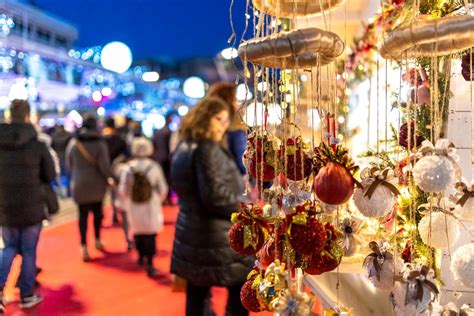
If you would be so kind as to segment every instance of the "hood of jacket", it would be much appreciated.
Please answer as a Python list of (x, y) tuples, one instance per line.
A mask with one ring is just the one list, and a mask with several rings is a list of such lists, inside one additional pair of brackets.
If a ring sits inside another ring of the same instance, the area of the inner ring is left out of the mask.
[(15, 123), (7, 124), (3, 123), (5, 124), (0, 124), (0, 148), (11, 149), (22, 148), (31, 141), (37, 139), (37, 133), (33, 125), (26, 123)]
[(98, 131), (94, 130), (86, 129), (87, 128), (82, 128), (78, 131), (77, 135), (77, 139), (80, 141), (93, 141), (101, 139), (101, 136)]

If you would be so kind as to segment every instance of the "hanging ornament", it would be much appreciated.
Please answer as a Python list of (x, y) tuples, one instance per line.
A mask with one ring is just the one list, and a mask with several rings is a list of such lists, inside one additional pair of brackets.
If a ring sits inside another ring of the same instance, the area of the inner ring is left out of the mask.
[(390, 182), (394, 179), (394, 170), (386, 169), (382, 171), (376, 167), (373, 168), (366, 168), (361, 173), (361, 187), (357, 187), (355, 190), (353, 199), (356, 206), (361, 213), (367, 217), (381, 217), (386, 215), (392, 211), (397, 197), (400, 193), (395, 185)]
[(313, 189), (319, 200), (327, 204), (336, 205), (342, 204), (348, 201), (353, 194), (354, 186), (354, 179), (352, 173), (358, 170), (358, 166), (355, 166), (348, 154), (347, 149), (339, 145), (334, 145), (335, 149), (330, 147), (326, 143), (322, 143), (319, 147), (315, 148), (315, 166), (318, 170), (313, 183)]
[(244, 63), (249, 62), (253, 64), (271, 68), (289, 69), (309, 67), (314, 67), (331, 63), (344, 52), (344, 43), (338, 35), (334, 33), (316, 28), (308, 28), (276, 33), (269, 36), (251, 39), (240, 44), (238, 51), (238, 55)]
[(306, 255), (311, 255), (311, 254), (322, 250), (326, 243), (326, 233), (324, 225), (319, 220), (314, 217), (315, 212), (313, 203), (308, 202), (303, 205), (296, 206), (294, 213), (287, 216), (288, 222), (289, 240), (291, 245), (296, 252)]
[(259, 283), (257, 294), (261, 305), (266, 307), (264, 308), (269, 311), (273, 311), (273, 306), (272, 302), (278, 298), (281, 292), (288, 288), (287, 277), (288, 277), (287, 272), (285, 269), (285, 264), (280, 262), (279, 260), (275, 260), (265, 271), (263, 279)]
[(436, 147), (434, 147), (427, 139), (423, 142), (419, 152), (422, 157), (416, 164), (413, 170), (413, 175), (415, 183), (425, 192), (436, 193), (444, 191), (457, 179), (460, 177), (460, 169), (456, 162), (455, 150), (448, 140), (444, 139), (437, 140)]
[(343, 252), (342, 248), (340, 244), (341, 240), (341, 234), (331, 223), (326, 223), (325, 226), (327, 236), (326, 240), (326, 244), (321, 252), (312, 254), (309, 260), (308, 266), (305, 271), (309, 274), (316, 275), (322, 274), (322, 273), (334, 270), (340, 263), (342, 258)]
[(357, 230), (359, 225), (357, 223), (354, 219), (346, 218), (345, 218), (341, 224), (340, 227), (344, 237), (342, 244), (343, 255), (346, 257), (350, 257), (356, 254), (357, 248), (357, 246), (356, 241), (354, 236)]
[[(415, 130), (415, 124), (414, 120), (409, 123), (405, 123), (400, 126), (399, 135), (399, 143), (403, 148), (412, 150), (415, 148), (419, 147), (425, 139), (424, 138), (418, 130)], [(409, 143), (409, 133), (411, 136), (411, 140), (409, 145)], [(410, 132), (409, 129), (409, 124), (410, 124)]]
[[(424, 243), (438, 249), (446, 249), (453, 246), (454, 244), (459, 238), (461, 232), (459, 223), (453, 216), (451, 211), (454, 207), (453, 203), (446, 198), (439, 199), (435, 198), (429, 198), (429, 203), (420, 205), (418, 209), (424, 209), (427, 211), (418, 224), (418, 230), (421, 238)], [(432, 210), (430, 214), (429, 210)]]
[(343, 0), (327, 0), (321, 1), (303, 0), (253, 0), (252, 2), (256, 10), (261, 11), (266, 14), (275, 16), (292, 18), (294, 15), (303, 16), (317, 14), (323, 12), (328, 12), (336, 8), (343, 3)]
[(459, 52), (474, 46), (474, 20), (471, 15), (459, 16), (446, 16), (436, 19), (426, 16), (419, 15), (415, 22), (396, 28), (384, 38), (380, 47), (380, 54), (384, 59), (404, 60), (408, 58), (443, 56)]
[(439, 292), (434, 279), (434, 272), (427, 266), (422, 266), (419, 268), (414, 269), (410, 264), (406, 264), (402, 271), (402, 275), (395, 278), (395, 285), (390, 297), (396, 314), (399, 316), (407, 316), (428, 315), (432, 301), (436, 299)]
[(458, 199), (455, 208), (455, 213), (458, 218), (465, 220), (474, 221), (474, 181), (473, 179), (469, 185), (465, 183), (460, 181), (461, 182), (456, 183), (455, 187), (458, 192), (456, 196)]
[(285, 177), (294, 181), (299, 181), (307, 178), (310, 176), (312, 169), (312, 162), (307, 152), (309, 146), (303, 142), (301, 137), (295, 138), (288, 138), (285, 145), (282, 144), (278, 154), (279, 160), (282, 164), (281, 169), (284, 170)]
[(468, 52), (464, 56), (463, 55), (461, 67), (462, 65), (462, 71), (461, 73), (463, 77), (466, 81), (473, 81), (474, 75), (474, 61), (472, 58), (474, 54), (470, 52)]
[(451, 260), (450, 270), (456, 280), (460, 282), (464, 286), (470, 288), (474, 288), (474, 241), (458, 248), (454, 253)]
[(262, 247), (258, 253), (258, 257), (260, 262), (264, 268), (268, 267), (269, 265), (277, 259), (281, 261), (282, 257), (283, 247), (283, 241), (277, 233), (276, 235), (277, 241), (273, 238), (267, 239)]
[(240, 297), (242, 304), (248, 311), (253, 312), (260, 312), (264, 310), (260, 304), (259, 300), (257, 296), (257, 290), (259, 285), (262, 278), (258, 271), (252, 270), (249, 274), (246, 281), (241, 289), (240, 293)]
[(431, 313), (431, 315), (449, 316), (470, 316), (474, 315), (474, 308), (471, 308), (469, 305), (465, 304), (458, 308), (455, 303), (451, 302), (443, 306), (439, 305), (440, 304), (436, 301), (433, 305), (433, 309)]
[(310, 315), (313, 302), (311, 298), (307, 293), (293, 289), (286, 289), (281, 291), (279, 297), (271, 303), (271, 309), (275, 311), (275, 316), (297, 316)]
[(377, 288), (388, 291), (393, 289), (395, 280), (393, 279), (400, 271), (403, 264), (399, 258), (393, 256), (388, 250), (390, 246), (387, 242), (379, 249), (379, 245), (373, 241), (369, 243), (369, 247), (373, 252), (366, 257), (363, 264), (366, 271), (366, 275), (372, 284)]
[(255, 255), (263, 245), (264, 241), (264, 235), (263, 228), (265, 224), (262, 218), (263, 210), (259, 207), (252, 204), (247, 205), (242, 202), (242, 209), (238, 212), (232, 214), (231, 220), (233, 224), (230, 229), (228, 235), (228, 240), (230, 245), (233, 250), (243, 255)]
[(260, 181), (272, 181), (275, 177), (276, 158), (275, 143), (277, 140), (270, 133), (264, 132), (264, 133), (256, 131), (249, 134), (247, 141), (247, 149), (244, 155), (244, 161), (251, 175), (256, 179)]

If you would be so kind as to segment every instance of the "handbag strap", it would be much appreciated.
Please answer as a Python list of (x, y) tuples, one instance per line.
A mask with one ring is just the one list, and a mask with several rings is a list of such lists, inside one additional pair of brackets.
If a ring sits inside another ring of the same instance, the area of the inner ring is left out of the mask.
[(80, 141), (76, 141), (76, 146), (83, 157), (91, 164), (95, 166), (97, 165), (97, 161), (96, 160), (89, 152), (85, 147)]

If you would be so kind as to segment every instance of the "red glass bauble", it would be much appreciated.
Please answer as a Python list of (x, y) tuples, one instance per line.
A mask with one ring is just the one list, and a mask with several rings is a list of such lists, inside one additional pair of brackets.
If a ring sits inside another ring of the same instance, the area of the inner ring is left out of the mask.
[(348, 170), (338, 163), (330, 162), (328, 164), (320, 169), (313, 182), (313, 189), (319, 199), (326, 204), (337, 205), (347, 202), (353, 194), (354, 186), (354, 181), (352, 176)]

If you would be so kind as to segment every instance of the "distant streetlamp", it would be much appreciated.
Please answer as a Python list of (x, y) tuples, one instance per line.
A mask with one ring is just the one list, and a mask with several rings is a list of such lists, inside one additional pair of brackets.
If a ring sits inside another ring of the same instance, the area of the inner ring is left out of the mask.
[(221, 55), (224, 59), (229, 60), (233, 59), (237, 57), (238, 57), (238, 52), (236, 48), (230, 47), (231, 48), (227, 48), (221, 51)]

